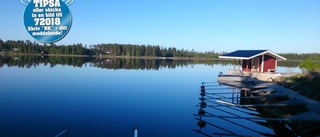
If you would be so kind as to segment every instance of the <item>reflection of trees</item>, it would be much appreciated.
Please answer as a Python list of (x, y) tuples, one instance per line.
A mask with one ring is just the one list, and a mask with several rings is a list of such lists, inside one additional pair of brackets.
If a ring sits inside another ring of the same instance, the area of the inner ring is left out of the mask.
[(81, 57), (65, 57), (59, 56), (55, 57), (51, 56), (19, 56), (15, 57), (3, 56), (1, 57), (0, 58), (0, 67), (6, 65), (9, 67), (17, 66), (23, 68), (27, 68), (36, 67), (42, 64), (46, 66), (46, 65), (50, 65), (50, 67), (53, 67), (57, 65), (65, 65), (77, 67), (81, 67), (86, 63), (90, 62), (90, 66), (94, 67), (112, 69), (149, 69), (147, 70), (153, 69), (157, 70), (164, 67), (171, 68), (189, 66), (200, 63), (205, 63), (205, 61), (180, 60), (167, 60), (145, 59), (97, 59)]
[(83, 64), (93, 59), (91, 58), (73, 57), (61, 57), (39, 56), (20, 56), (16, 57), (0, 57), (0, 67), (6, 65), (9, 67), (17, 66), (20, 68), (27, 68), (36, 67), (42, 64), (46, 66), (46, 65), (50, 65), (50, 67), (53, 67), (57, 65), (65, 65), (77, 67), (82, 67)]
[(22, 56), (12, 57), (4, 56), (0, 58), (0, 67), (6, 65), (9, 67), (17, 66), (23, 68), (27, 68), (36, 67), (42, 64), (46, 66), (46, 65), (50, 65), (51, 68), (57, 65), (65, 65), (77, 67), (82, 67), (85, 63), (89, 63), (90, 67), (94, 67), (112, 69), (137, 69), (158, 70), (162, 68), (168, 68), (172, 69), (178, 67), (191, 67), (196, 64), (215, 65), (217, 64), (222, 65), (229, 65), (231, 61), (217, 60), (184, 60), (162, 59), (128, 59), (122, 58), (118, 59), (114, 58), (108, 59), (102, 59), (104, 58), (98, 59), (81, 57), (77, 57), (47, 56)]
[(277, 62), (278, 66), (283, 67), (289, 67), (294, 68), (298, 67), (301, 62), (302, 61), (279, 61)]
[[(51, 68), (57, 65), (65, 65), (77, 67), (82, 67), (85, 63), (89, 63), (90, 66), (94, 67), (112, 69), (135, 69), (158, 70), (162, 68), (170, 68), (172, 69), (178, 67), (191, 67), (196, 64), (215, 65), (227, 66), (228, 65), (233, 65), (233, 61), (229, 60), (189, 60), (167, 59), (133, 59), (117, 58), (119, 59), (113, 58), (109, 59), (101, 58), (93, 59), (95, 58), (81, 57), (59, 56), (16, 56), (18, 57), (0, 56), (0, 68), (5, 64), (10, 67), (12, 66), (16, 66), (24, 68), (36, 67), (42, 64), (46, 65), (50, 65)], [(279, 66), (292, 67), (297, 67), (300, 62), (286, 61), (279, 61), (278, 64)]]
[(143, 69), (150, 70), (158, 70), (162, 68), (166, 68), (173, 69), (177, 67), (191, 67), (196, 64), (214, 65), (218, 64), (219, 65), (229, 65), (230, 63), (229, 61), (217, 60), (186, 60), (166, 59), (126, 59), (123, 58), (119, 59), (100, 59), (92, 60), (90, 64), (91, 66), (100, 68), (115, 69), (136, 69), (145, 70)]

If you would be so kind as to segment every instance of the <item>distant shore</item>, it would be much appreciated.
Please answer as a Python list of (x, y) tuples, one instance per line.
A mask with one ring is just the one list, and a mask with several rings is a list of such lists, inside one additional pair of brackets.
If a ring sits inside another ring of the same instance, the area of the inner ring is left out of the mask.
[[(18, 53), (6, 52), (2, 52), (1, 54), (0, 52), (0, 57), (1, 55), (4, 56), (40, 56), (63, 57), (85, 57), (102, 58), (118, 58), (135, 59), (165, 59), (182, 60), (227, 60), (227, 59), (214, 58), (194, 57), (162, 57), (144, 56), (123, 56), (105, 55), (79, 55), (61, 54), (43, 54), (37, 53), (33, 54), (27, 53)], [(300, 60), (285, 60), (288, 61), (303, 61), (302, 59)], [(230, 61), (232, 61), (233, 60), (228, 60)]]
[(212, 58), (206, 58), (188, 57), (162, 57), (144, 56), (123, 56), (105, 55), (78, 55), (60, 54), (42, 54), (36, 53), (38, 54), (22, 53), (11, 53), (6, 52), (8, 53), (0, 53), (0, 55), (7, 56), (40, 56), (63, 57), (86, 57), (103, 58), (120, 58), (137, 59), (166, 59), (183, 60), (224, 60), (226, 59)]

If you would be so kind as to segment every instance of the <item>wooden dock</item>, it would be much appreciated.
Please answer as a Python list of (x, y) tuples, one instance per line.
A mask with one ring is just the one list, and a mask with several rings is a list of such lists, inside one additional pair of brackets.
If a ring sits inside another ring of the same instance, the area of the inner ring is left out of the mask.
[(271, 95), (275, 94), (283, 96), (287, 96), (290, 99), (295, 101), (296, 102), (292, 104), (304, 104), (307, 109), (310, 111), (296, 115), (289, 117), (287, 117), (293, 121), (309, 121), (320, 122), (320, 102), (314, 100), (306, 97), (300, 94), (282, 86), (272, 83), (270, 83), (260, 81), (255, 82), (260, 84), (258, 84), (253, 86), (249, 86), (246, 84), (241, 83), (237, 82), (229, 83), (223, 83), (223, 84), (234, 87), (240, 88), (244, 88), (250, 90), (257, 88), (259, 88), (258, 89), (254, 91), (250, 91), (253, 93), (261, 91), (270, 90), (272, 90), (276, 92), (272, 94), (267, 95), (269, 96), (273, 96)]
[[(196, 106), (200, 108), (198, 114), (195, 114), (196, 117), (203, 118), (202, 122), (208, 123), (210, 120), (206, 121), (203, 119), (211, 119), (209, 118), (220, 119), (226, 121), (236, 126), (240, 126), (234, 122), (233, 119), (242, 120), (252, 122), (261, 122), (268, 128), (275, 130), (273, 137), (279, 134), (279, 136), (287, 135), (312, 136), (320, 136), (320, 102), (313, 100), (282, 86), (273, 83), (269, 83), (257, 80), (256, 82), (250, 84), (248, 83), (235, 82), (221, 83), (209, 83), (203, 82), (201, 88), (200, 93), (201, 97), (199, 99), (201, 102)], [(243, 110), (245, 115), (240, 115), (232, 114), (233, 111), (222, 110), (226, 107), (234, 111)], [(217, 131), (215, 135), (227, 135), (223, 132)], [(245, 112), (249, 110), (257, 113), (253, 115)], [(239, 135), (234, 132), (229, 135)], [(222, 84), (227, 86), (222, 87), (218, 87)], [(197, 132), (203, 133), (200, 128)], [(222, 126), (223, 129), (229, 129)], [(214, 134), (205, 134), (211, 136)], [(262, 136), (265, 134), (258, 133)], [(219, 113), (211, 113), (216, 111)], [(251, 128), (255, 129), (255, 127), (247, 127)]]
[[(197, 107), (201, 107), (198, 113), (193, 116), (206, 119), (214, 118), (224, 120), (239, 127), (239, 124), (235, 124), (234, 120), (242, 120), (252, 122), (266, 122), (262, 124), (267, 128), (271, 128), (275, 131), (273, 136), (275, 136), (279, 133), (285, 133), (278, 136), (282, 136), (288, 134), (306, 136), (320, 136), (320, 102), (306, 97), (289, 89), (273, 83), (262, 82), (257, 80), (256, 82), (250, 84), (238, 82), (218, 83), (202, 83), (200, 95), (202, 96), (198, 99), (201, 101)], [(226, 111), (222, 109), (226, 107), (237, 112), (238, 109), (244, 111), (242, 115), (238, 115), (232, 111)], [(213, 135), (225, 135), (224, 132), (214, 132)], [(206, 122), (207, 124), (216, 128), (215, 125), (209, 124), (210, 120), (206, 121), (202, 119), (202, 122)], [(244, 113), (249, 110), (258, 113), (256, 114)], [(235, 133), (230, 133), (230, 135), (238, 135)], [(219, 87), (221, 84), (227, 87)], [(219, 128), (229, 129), (223, 126)], [(202, 133), (201, 128), (197, 131)], [(258, 133), (262, 136), (265, 134)], [(248, 127), (253, 129), (256, 127)], [(213, 112), (219, 112), (217, 113), (211, 113)]]
[(320, 102), (314, 100), (306, 97), (302, 95), (287, 88), (271, 83), (264, 83), (265, 86), (266, 84), (268, 88), (271, 88), (278, 92), (282, 93), (283, 94), (287, 94), (290, 99), (298, 101), (306, 105), (304, 106), (310, 110), (307, 112), (296, 115), (289, 117), (292, 121), (296, 121), (297, 119), (309, 121), (320, 122)]
[(320, 115), (314, 111), (309, 111), (304, 113), (298, 114), (287, 118), (291, 121), (296, 121), (311, 122), (315, 122), (319, 123), (320, 121)]

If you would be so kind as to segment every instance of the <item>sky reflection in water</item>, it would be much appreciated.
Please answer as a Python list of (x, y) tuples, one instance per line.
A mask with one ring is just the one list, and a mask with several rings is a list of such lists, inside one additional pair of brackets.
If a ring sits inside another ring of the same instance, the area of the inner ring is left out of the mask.
[[(40, 63), (37, 67), (23, 68), (3, 66), (0, 70), (0, 81), (1, 85), (0, 98), (0, 136), (20, 137), (25, 136), (41, 137), (46, 136), (55, 136), (67, 127), (71, 128), (69, 135), (71, 137), (104, 136), (133, 136), (133, 128), (137, 126), (139, 129), (139, 137), (187, 136), (198, 137), (203, 136), (192, 129), (199, 129), (196, 118), (193, 114), (197, 114), (200, 107), (195, 107), (200, 103), (199, 96), (201, 82), (216, 82), (216, 78), (219, 72), (226, 72), (227, 69), (233, 69), (233, 65), (224, 65), (216, 64), (212, 65), (196, 64), (182, 65), (174, 68), (162, 67), (158, 70), (134, 69), (111, 69), (92, 67), (89, 62), (79, 67), (74, 67), (66, 65), (56, 65), (52, 67)], [(250, 131), (232, 127), (235, 126), (220, 119), (210, 118), (208, 121), (228, 128), (240, 134), (245, 134)], [(218, 131), (211, 128), (204, 128), (201, 130), (209, 134)], [(239, 123), (252, 126), (252, 122), (248, 122), (237, 120), (235, 121)], [(228, 89), (220, 92), (229, 92), (232, 90)], [(263, 131), (265, 129), (255, 126), (259, 130)], [(222, 108), (230, 112), (234, 111), (226, 108)], [(286, 70), (286, 67), (280, 68)], [(265, 132), (273, 132), (269, 130)]]
[(41, 65), (34, 68), (1, 67), (0, 72), (1, 79), (0, 106), (1, 112), (0, 135), (15, 137), (16, 136), (54, 136), (67, 127), (71, 127), (70, 136), (132, 136), (134, 127), (138, 126), (140, 130), (139, 136), (198, 136), (200, 135), (191, 130), (197, 127), (193, 114), (199, 109), (194, 106), (198, 103), (199, 88), (202, 81), (214, 81), (218, 71), (222, 71), (223, 67), (216, 66), (196, 65), (171, 69), (165, 68), (158, 70), (115, 70), (90, 67), (82, 67), (82, 68), (58, 65), (52, 68)]

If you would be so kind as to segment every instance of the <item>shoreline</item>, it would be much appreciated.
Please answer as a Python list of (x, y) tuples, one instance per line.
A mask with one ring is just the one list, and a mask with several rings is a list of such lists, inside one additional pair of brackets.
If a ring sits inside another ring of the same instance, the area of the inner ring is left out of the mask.
[(192, 57), (162, 57), (144, 56), (122, 56), (104, 55), (78, 55), (60, 54), (34, 54), (16, 53), (0, 53), (0, 56), (41, 56), (58, 57), (85, 57), (102, 58), (117, 58), (122, 59), (120, 58), (131, 59), (164, 59), (181, 60), (227, 60), (225, 59), (214, 58), (210, 58)]
[[(232, 60), (216, 58), (212, 58), (198, 57), (162, 57), (144, 56), (122, 56), (104, 55), (78, 55), (60, 54), (43, 54), (37, 53), (39, 54), (21, 53), (11, 53), (5, 52), (7, 53), (0, 53), (0, 56), (41, 56), (58, 57), (85, 57), (102, 58), (117, 58), (122, 59), (120, 58), (131, 59), (164, 59), (181, 60), (221, 60), (232, 61)], [(285, 60), (288, 61), (304, 61), (302, 60)]]

